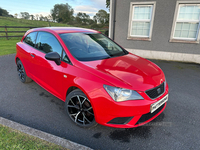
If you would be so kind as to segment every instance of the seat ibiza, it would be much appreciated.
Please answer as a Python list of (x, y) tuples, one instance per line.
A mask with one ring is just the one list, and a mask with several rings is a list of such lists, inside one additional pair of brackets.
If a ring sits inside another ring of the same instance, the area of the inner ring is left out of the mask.
[(33, 80), (49, 92), (65, 102), (65, 108), (67, 117), (77, 125), (81, 127), (92, 127), (98, 123), (102, 125), (119, 128), (129, 128), (141, 126), (149, 122), (162, 113), (166, 106), (168, 99), (168, 86), (163, 71), (155, 64), (145, 59), (130, 53), (113, 41), (99, 32), (94, 30), (80, 28), (64, 27), (49, 27), (45, 28), (38, 28), (32, 29), (26, 32), (21, 41), (16, 44), (17, 53), (15, 59), (19, 78), (24, 84)]

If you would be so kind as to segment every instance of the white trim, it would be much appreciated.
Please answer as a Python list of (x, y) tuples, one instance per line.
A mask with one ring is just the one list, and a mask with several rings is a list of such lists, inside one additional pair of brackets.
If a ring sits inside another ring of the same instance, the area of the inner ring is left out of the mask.
[(137, 38), (144, 37), (145, 38), (149, 38), (149, 36), (139, 35), (132, 35), (129, 37)]
[[(200, 17), (199, 20), (178, 20), (179, 10), (180, 12), (180, 6), (194, 5), (197, 4), (195, 5), (200, 5), (200, 1), (177, 1), (175, 10), (173, 22), (171, 31), (170, 42), (179, 42), (180, 39), (180, 42), (184, 42), (184, 40), (186, 44), (187, 43), (189, 42), (190, 44), (190, 41), (195, 41), (195, 43), (199, 43), (199, 39), (200, 33), (199, 31), (200, 27)], [(196, 38), (183, 38), (179, 37), (181, 38), (174, 37), (176, 26), (177, 22), (184, 22), (197, 23), (199, 24), (198, 27), (196, 35)]]
[(200, 21), (198, 20), (178, 20), (175, 22), (187, 22), (185, 23), (189, 22), (194, 23), (198, 23)]
[[(139, 40), (143, 40), (143, 38), (148, 39), (146, 40), (151, 41), (152, 34), (153, 28), (154, 16), (155, 14), (156, 2), (154, 1), (150, 2), (131, 2), (130, 5), (129, 19), (128, 30), (128, 34), (127, 39), (131, 39), (135, 40), (133, 39)], [(138, 22), (140, 21), (144, 22), (148, 22), (150, 23), (149, 34), (150, 35), (146, 36), (141, 35), (143, 36), (137, 35), (131, 35), (132, 21)], [(141, 20), (133, 19), (133, 16), (134, 6), (152, 6), (150, 19)]]
[(137, 19), (132, 19), (132, 21), (137, 22), (151, 22), (151, 19), (145, 19), (147, 20), (143, 19), (145, 20), (139, 19), (141, 20)]
[(131, 49), (126, 48), (126, 50), (132, 53), (145, 58), (152, 59), (158, 59), (163, 60), (174, 61), (189, 62), (196, 63), (200, 64), (200, 56), (199, 54), (195, 54), (179, 53), (169, 52), (157, 51), (147, 50)]
[(179, 37), (181, 38), (174, 37), (173, 39), (180, 40), (192, 41), (196, 41), (196, 38), (183, 38)]

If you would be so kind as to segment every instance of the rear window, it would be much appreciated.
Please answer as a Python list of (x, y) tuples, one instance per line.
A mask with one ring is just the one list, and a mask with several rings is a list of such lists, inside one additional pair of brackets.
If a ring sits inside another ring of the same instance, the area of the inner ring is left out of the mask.
[(25, 37), (23, 41), (29, 45), (33, 47), (35, 47), (35, 43), (37, 32), (32, 32), (30, 33)]

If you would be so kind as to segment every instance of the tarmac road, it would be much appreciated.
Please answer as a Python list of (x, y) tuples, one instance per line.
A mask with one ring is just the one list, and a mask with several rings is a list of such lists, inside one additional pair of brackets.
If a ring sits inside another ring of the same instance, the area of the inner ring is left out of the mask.
[(133, 149), (167, 149), (165, 150), (174, 149), (199, 149), (200, 145), (200, 116), (199, 118), (200, 110), (200, 65), (194, 64), (153, 60), (157, 65), (161, 67), (165, 74), (169, 85), (169, 100), (166, 108), (163, 113), (152, 122), (142, 127), (127, 129), (123, 129), (111, 128), (99, 125), (90, 129), (84, 129), (77, 126), (67, 119), (64, 110), (64, 102), (63, 102), (46, 91), (34, 82), (24, 84), (19, 81), (16, 70), (16, 66), (14, 60), (15, 55), (9, 55), (5, 56), (0, 56), (0, 116), (25, 125), (76, 142), (95, 149), (113, 149), (117, 150), (120, 149), (124, 150)]

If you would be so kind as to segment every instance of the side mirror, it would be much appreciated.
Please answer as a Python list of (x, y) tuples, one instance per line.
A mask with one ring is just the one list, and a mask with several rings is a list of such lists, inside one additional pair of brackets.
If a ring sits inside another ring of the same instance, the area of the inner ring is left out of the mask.
[(60, 57), (60, 55), (56, 52), (50, 52), (46, 54), (45, 57), (48, 61), (49, 60), (55, 61), (56, 64), (59, 65), (61, 64)]

